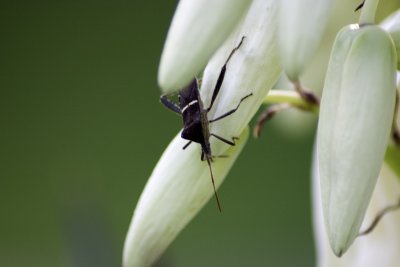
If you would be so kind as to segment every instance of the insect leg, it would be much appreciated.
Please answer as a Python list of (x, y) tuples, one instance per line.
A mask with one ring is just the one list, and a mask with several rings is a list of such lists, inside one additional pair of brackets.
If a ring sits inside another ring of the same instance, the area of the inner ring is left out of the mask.
[(360, 4), (358, 5), (354, 11), (355, 12), (362, 8), (364, 6), (365, 0)]
[(239, 103), (236, 108), (233, 109), (218, 117), (211, 120), (209, 120), (209, 124), (210, 123), (217, 121), (226, 117), (230, 115), (236, 111), (239, 107), (242, 101), (249, 97), (253, 95), (251, 92), (249, 95), (247, 95), (241, 99)]
[(230, 145), (233, 146), (235, 145), (235, 140), (239, 140), (238, 139), (237, 137), (232, 137), (232, 141), (230, 141), (222, 137), (212, 133), (210, 133), (210, 135), (215, 137), (221, 141)]
[(176, 113), (181, 114), (181, 109), (173, 102), (172, 102), (165, 94), (160, 96), (160, 102), (166, 107), (172, 111)]
[(242, 44), (243, 41), (245, 37), (243, 36), (240, 42), (237, 47), (234, 48), (231, 52), (225, 63), (221, 69), (217, 82), (215, 86), (211, 100), (210, 106), (207, 108), (207, 112), (210, 111), (217, 96), (221, 87), (222, 83), (223, 82), (226, 70), (226, 66), (232, 56), (239, 48)]
[[(205, 152), (203, 151), (202, 150), (201, 157), (201, 161), (204, 161), (206, 158), (207, 157)], [(213, 162), (213, 158), (215, 158), (215, 156), (208, 156), (210, 160), (210, 162)]]
[(189, 141), (188, 143), (184, 145), (182, 149), (185, 150), (192, 142), (193, 141)]

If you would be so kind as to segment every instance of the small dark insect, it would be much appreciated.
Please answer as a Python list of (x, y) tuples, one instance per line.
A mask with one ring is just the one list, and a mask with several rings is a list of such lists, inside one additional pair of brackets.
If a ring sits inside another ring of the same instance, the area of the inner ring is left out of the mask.
[(204, 157), (208, 164), (210, 171), (214, 192), (219, 211), (221, 211), (221, 207), (215, 187), (214, 179), (211, 166), (212, 156), (209, 138), (212, 136), (227, 144), (234, 146), (236, 137), (232, 137), (232, 141), (226, 139), (213, 133), (209, 133), (209, 123), (212, 123), (222, 119), (234, 113), (239, 107), (243, 100), (252, 95), (252, 93), (243, 97), (235, 108), (213, 119), (209, 120), (207, 114), (211, 109), (218, 94), (225, 76), (226, 66), (232, 56), (240, 47), (244, 39), (243, 36), (238, 46), (233, 49), (222, 68), (219, 75), (211, 100), (210, 106), (205, 109), (199, 93), (199, 82), (197, 78), (194, 78), (189, 85), (180, 90), (178, 94), (179, 102), (179, 106), (170, 100), (167, 95), (162, 95), (160, 98), (161, 103), (165, 105), (169, 109), (181, 115), (183, 120), (183, 130), (180, 137), (190, 141), (182, 148), (185, 149), (193, 142), (199, 143), (202, 149), (201, 160), (204, 161)]

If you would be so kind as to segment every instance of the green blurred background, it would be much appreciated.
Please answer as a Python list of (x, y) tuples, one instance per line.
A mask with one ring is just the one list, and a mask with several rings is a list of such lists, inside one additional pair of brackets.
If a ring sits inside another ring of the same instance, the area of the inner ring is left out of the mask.
[[(0, 1), (0, 212), (0, 266), (39, 266), (84, 267), (120, 266), (123, 243), (133, 210), (147, 179), (165, 147), (181, 127), (181, 121), (161, 106), (158, 101), (159, 93), (156, 81), (158, 63), (166, 33), (176, 5), (176, 1), (76, 1)], [(316, 117), (311, 115), (293, 119), (278, 115), (273, 123), (268, 124), (260, 140), (251, 139), (219, 192), (225, 211), (220, 215), (211, 201), (178, 237), (156, 265), (160, 267), (202, 266), (314, 266), (314, 259), (309, 182), (310, 164)], [(342, 1), (345, 6), (335, 6), (336, 12), (323, 46), (305, 76), (306, 83), (314, 88), (322, 88), (324, 66), (334, 34), (341, 25), (355, 21), (356, 16), (352, 11), (359, 1)], [(390, 10), (399, 2), (393, 1), (384, 1)]]

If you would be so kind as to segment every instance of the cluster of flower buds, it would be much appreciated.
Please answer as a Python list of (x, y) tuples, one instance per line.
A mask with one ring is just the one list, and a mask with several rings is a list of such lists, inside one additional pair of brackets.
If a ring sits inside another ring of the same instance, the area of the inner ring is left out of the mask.
[[(296, 84), (319, 45), (332, 8), (332, 0), (319, 0), (280, 1), (268, 0), (206, 1), (180, 0), (166, 40), (159, 68), (158, 82), (163, 93), (176, 93), (204, 69), (200, 93), (203, 103), (210, 103), (221, 68), (232, 50), (240, 40), (245, 40), (226, 67), (225, 78), (213, 107), (207, 115), (212, 118), (235, 107), (243, 95), (253, 94), (239, 111), (222, 122), (210, 123), (208, 131), (222, 135), (240, 137), (234, 148), (210, 140), (214, 155), (228, 155), (226, 159), (213, 162), (217, 188), (221, 184), (246, 142), (248, 135), (248, 123), (259, 108), (267, 94), (282, 73), (281, 65), (291, 81)], [(352, 24), (342, 29), (334, 42), (325, 82), (320, 110), (317, 142), (318, 166), (320, 181), (320, 192), (325, 225), (330, 245), (336, 255), (340, 256), (347, 250), (359, 233), (383, 160), (392, 128), (396, 89), (396, 67), (400, 66), (396, 52), (400, 45), (400, 13), (396, 13), (380, 26), (369, 23)], [(154, 170), (140, 198), (133, 216), (125, 243), (123, 264), (127, 267), (144, 267), (152, 265), (185, 226), (207, 202), (213, 194), (207, 164), (200, 161), (200, 148), (192, 146), (182, 152), (185, 143), (178, 134), (169, 145)], [(374, 13), (378, 1), (366, 0), (370, 10)], [(318, 110), (318, 101), (314, 101), (313, 110)]]

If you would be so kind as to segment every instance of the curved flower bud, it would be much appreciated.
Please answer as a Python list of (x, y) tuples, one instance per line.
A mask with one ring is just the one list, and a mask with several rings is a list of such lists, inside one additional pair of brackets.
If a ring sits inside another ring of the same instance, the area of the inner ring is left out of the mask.
[(304, 70), (314, 54), (319, 45), (328, 21), (332, 5), (333, 0), (322, 0), (318, 1), (310, 0), (299, 0), (295, 1), (289, 0), (280, 0), (279, 23), (279, 28), (280, 56), (283, 67), (286, 73), (291, 81), (297, 81), (299, 76)]
[[(184, 227), (208, 201), (213, 194), (209, 168), (206, 161), (200, 161), (200, 150), (198, 146), (190, 146), (185, 150), (181, 150), (186, 142), (178, 134), (170, 144), (159, 161), (146, 185), (135, 210), (124, 246), (123, 261), (123, 267), (142, 267), (149, 266), (154, 263)], [(235, 146), (230, 147), (226, 152), (226, 158), (215, 159), (212, 165), (215, 181), (217, 187), (221, 184), (248, 139), (248, 129), (246, 128)]]
[(333, 48), (329, 64), (322, 97), (318, 130), (318, 152), (321, 181), (322, 201), (326, 227), (332, 249), (336, 255), (341, 256), (353, 242), (359, 230), (382, 164), (391, 129), (395, 100), (395, 77), (396, 52), (390, 36), (380, 28), (376, 26), (368, 26), (350, 25), (341, 30), (336, 39)]
[(180, 0), (168, 33), (161, 59), (158, 76), (158, 81), (163, 92), (172, 92), (180, 89), (202, 70), (212, 55), (230, 34), (234, 28), (240, 21), (240, 19), (247, 10), (251, 0), (238, 0), (234, 1), (226, 0), (211, 1), (203, 0)]
[(400, 69), (400, 18), (400, 10), (398, 10), (392, 14), (382, 22), (381, 22), (380, 26), (384, 29), (390, 34), (392, 38), (397, 51), (398, 58), (397, 59), (397, 69)]

